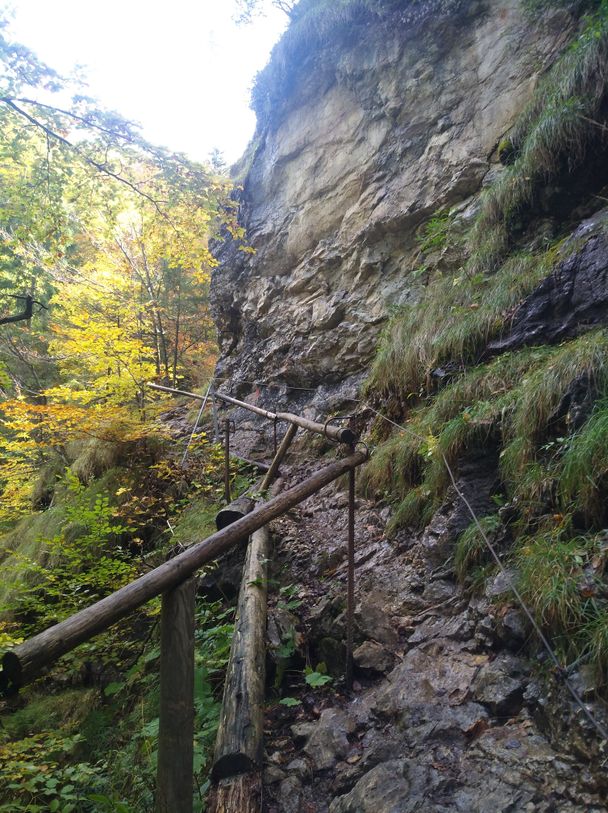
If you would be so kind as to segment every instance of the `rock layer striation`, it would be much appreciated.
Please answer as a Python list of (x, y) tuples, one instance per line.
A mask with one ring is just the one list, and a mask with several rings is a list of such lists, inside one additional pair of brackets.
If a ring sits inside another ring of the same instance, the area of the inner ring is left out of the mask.
[(463, 202), (463, 212), (475, 210), (474, 200), (488, 176), (497, 172), (497, 146), (529, 99), (538, 79), (567, 39), (572, 22), (566, 10), (548, 12), (536, 21), (526, 15), (519, 0), (500, 0), (490, 3), (470, 2), (420, 23), (395, 18), (354, 26), (331, 49), (307, 56), (306, 67), (292, 78), (288, 95), (260, 125), (243, 163), (248, 167), (242, 180), (241, 219), (255, 254), (246, 253), (230, 238), (219, 249), (221, 264), (212, 281), (213, 308), (222, 347), (218, 374), (233, 381), (242, 396), (253, 389), (249, 381), (308, 388), (323, 387), (324, 403), (334, 391), (353, 398), (354, 387), (343, 387), (344, 381), (356, 385), (368, 367), (384, 322), (391, 309), (418, 298), (420, 283), (414, 271), (420, 260), (420, 228), (439, 210)]

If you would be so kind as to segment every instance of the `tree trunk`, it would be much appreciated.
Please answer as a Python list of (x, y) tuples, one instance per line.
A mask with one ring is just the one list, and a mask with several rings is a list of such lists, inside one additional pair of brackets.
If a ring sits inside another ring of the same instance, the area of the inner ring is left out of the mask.
[(221, 718), (217, 738), (212, 776), (216, 780), (260, 769), (263, 755), (263, 707), (265, 696), (265, 668), (267, 597), (267, 564), (270, 552), (270, 538), (268, 529), (264, 527), (254, 532), (248, 547), (239, 596), (237, 616), (223, 698)]
[(178, 277), (177, 294), (177, 306), (174, 337), (173, 360), (173, 373), (172, 377), (173, 387), (176, 387), (177, 383), (177, 375), (178, 353), (180, 330), (181, 304), (181, 273)]
[(253, 773), (243, 774), (227, 779), (222, 780), (210, 793), (207, 808), (208, 813), (261, 813), (262, 807), (262, 788), (261, 775), (259, 771)]

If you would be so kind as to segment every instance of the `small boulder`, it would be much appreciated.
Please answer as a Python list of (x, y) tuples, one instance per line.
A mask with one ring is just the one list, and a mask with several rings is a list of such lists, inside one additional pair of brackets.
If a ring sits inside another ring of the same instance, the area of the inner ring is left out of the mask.
[(394, 760), (380, 764), (375, 767), (363, 776), (349, 793), (331, 802), (329, 809), (330, 813), (400, 813), (404, 810), (409, 796), (410, 786), (407, 776), (407, 762), (403, 760)]
[(267, 786), (281, 782), (288, 776), (283, 770), (276, 765), (270, 764), (266, 766), (266, 767), (263, 773), (263, 782)]
[(501, 654), (493, 661), (482, 667), (473, 684), (473, 693), (476, 700), (486, 706), (493, 714), (502, 716), (516, 713), (521, 708), (525, 686), (525, 681), (521, 663), (511, 655)]
[(510, 608), (499, 621), (497, 628), (497, 632), (501, 640), (508, 648), (519, 649), (527, 636), (527, 623), (524, 614), (518, 609)]
[(300, 808), (302, 785), (298, 777), (294, 775), (291, 775), (281, 782), (279, 793), (280, 810), (284, 813), (299, 813)]
[(423, 599), (430, 604), (434, 605), (448, 601), (457, 594), (458, 589), (454, 583), (443, 579), (438, 579), (427, 584), (422, 595)]
[(376, 640), (389, 646), (395, 646), (398, 641), (398, 634), (391, 624), (387, 614), (388, 597), (379, 591), (372, 591), (364, 597), (357, 607), (355, 613), (355, 620), (359, 631), (364, 638)]
[(334, 765), (336, 761), (345, 757), (350, 752), (350, 744), (347, 736), (355, 731), (355, 723), (346, 713), (338, 709), (325, 709), (317, 722), (311, 725), (311, 729), (304, 750), (305, 754), (310, 757), (317, 771), (329, 769)]
[(353, 657), (355, 668), (362, 673), (367, 675), (384, 674), (392, 669), (394, 662), (394, 657), (392, 653), (383, 646), (375, 641), (370, 640), (363, 643), (353, 652)]
[(325, 663), (328, 673), (334, 676), (339, 676), (343, 674), (346, 655), (346, 648), (343, 640), (339, 640), (334, 637), (325, 636), (319, 640), (318, 644), (315, 650), (316, 654), (316, 661)]
[(515, 571), (507, 568), (503, 571), (501, 571), (492, 579), (487, 581), (485, 592), (486, 597), (491, 600), (502, 596), (506, 593), (512, 593), (512, 586), (517, 580), (517, 575)]
[(312, 772), (307, 761), (302, 758), (296, 758), (289, 763), (286, 767), (287, 772), (296, 776), (301, 779), (303, 779)]
[(315, 729), (317, 723), (306, 722), (298, 723), (291, 726), (291, 730), (292, 736), (296, 745), (306, 742)]

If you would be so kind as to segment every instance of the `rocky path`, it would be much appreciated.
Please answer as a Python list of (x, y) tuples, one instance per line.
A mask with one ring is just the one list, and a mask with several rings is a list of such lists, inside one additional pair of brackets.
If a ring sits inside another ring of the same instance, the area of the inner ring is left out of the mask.
[[(483, 597), (465, 597), (454, 580), (448, 556), (438, 556), (437, 541), (442, 535), (436, 524), (419, 537), (403, 535), (389, 541), (383, 531), (388, 514), (360, 500), (357, 515), (356, 683), (350, 697), (340, 687), (344, 640), (346, 495), (338, 491), (309, 501), (287, 517), (275, 523), (277, 575), (285, 590), (275, 592), (268, 631), (276, 652), (291, 642), (293, 651), (287, 665), (284, 658), (275, 682), (281, 692), (301, 700), (296, 707), (268, 704), (264, 806), (267, 813), (423, 813), (598, 812), (608, 810), (601, 793), (606, 788), (602, 771), (592, 770), (586, 760), (551, 745), (543, 731), (557, 730), (548, 711), (542, 677), (543, 663), (530, 658), (526, 627), (498, 578), (488, 583)], [(314, 690), (303, 683), (302, 668), (322, 661), (335, 676), (332, 685)], [(584, 728), (568, 704), (563, 713), (572, 714), (580, 741), (579, 753), (597, 736)]]

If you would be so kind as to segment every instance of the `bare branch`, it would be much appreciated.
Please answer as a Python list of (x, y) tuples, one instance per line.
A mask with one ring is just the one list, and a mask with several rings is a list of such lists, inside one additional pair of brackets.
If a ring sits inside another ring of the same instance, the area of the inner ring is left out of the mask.
[(25, 309), (20, 313), (7, 317), (0, 317), (0, 325), (25, 321), (31, 319), (33, 312), (34, 298), (30, 295), (23, 297), (13, 297), (25, 300)]
[(78, 155), (82, 161), (109, 177), (126, 186), (143, 198), (149, 201), (163, 218), (169, 219), (156, 200), (150, 195), (142, 190), (138, 186), (119, 174), (112, 171), (109, 166), (98, 162), (86, 154), (75, 144), (20, 107), (9, 97), (0, 97), (0, 102), (5, 104), (44, 133)]

